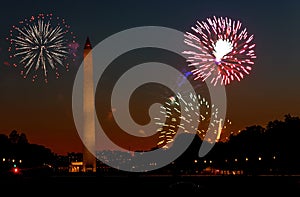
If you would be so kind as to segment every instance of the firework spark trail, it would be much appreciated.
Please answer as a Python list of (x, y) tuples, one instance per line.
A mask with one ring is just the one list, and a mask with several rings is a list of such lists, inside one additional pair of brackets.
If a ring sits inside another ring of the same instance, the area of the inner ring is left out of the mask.
[[(180, 93), (176, 93), (178, 94), (169, 98), (161, 108), (161, 114), (163, 114), (164, 118), (155, 118), (156, 124), (162, 126), (156, 131), (160, 133), (159, 138), (159, 142), (156, 144), (159, 146), (167, 147), (167, 144), (173, 142), (178, 128), (182, 128), (184, 132), (189, 133), (197, 133), (203, 140), (207, 132), (213, 129), (213, 133), (217, 136), (216, 140), (220, 139), (221, 132), (225, 129), (227, 124), (231, 124), (231, 121), (227, 120), (225, 121), (218, 117), (219, 109), (213, 104), (211, 105), (207, 99), (198, 95), (191, 94), (189, 95), (192, 100), (190, 103), (186, 102), (182, 97)], [(187, 111), (187, 116), (181, 116), (181, 110)], [(196, 121), (198, 122), (198, 126), (196, 129), (191, 122)], [(184, 106), (180, 106), (179, 101), (183, 101), (181, 102), (184, 103)], [(220, 128), (220, 126), (223, 120), (223, 127)], [(196, 120), (191, 117), (197, 117), (197, 120)], [(211, 117), (214, 120), (210, 121)], [(212, 124), (209, 127), (208, 124)]]
[[(36, 17), (32, 16), (29, 20), (26, 19), (20, 22), (21, 27), (13, 26), (13, 28), (10, 32), (10, 48), (7, 50), (13, 54), (9, 58), (15, 58), (19, 57), (19, 64), (23, 65), (24, 70), (20, 73), (26, 78), (30, 72), (35, 72), (32, 78), (33, 82), (38, 76), (37, 72), (41, 67), (45, 82), (47, 82), (48, 72), (48, 67), (56, 71), (55, 73), (57, 79), (59, 77), (58, 66), (64, 67), (68, 70), (69, 63), (65, 62), (70, 53), (70, 48), (75, 42), (75, 37), (72, 32), (69, 31), (70, 26), (66, 24), (64, 19), (60, 20), (60, 18), (56, 16), (57, 21), (54, 22), (52, 14), (40, 14)], [(75, 56), (74, 50), (70, 55)], [(17, 68), (17, 63), (13, 65)]]
[(216, 85), (219, 81), (221, 85), (226, 85), (235, 79), (239, 81), (244, 78), (245, 73), (249, 75), (256, 57), (254, 49), (255, 45), (253, 42), (254, 36), (252, 35), (248, 35), (247, 28), (241, 29), (243, 24), (239, 21), (235, 21), (227, 17), (223, 18), (223, 17), (218, 18), (214, 16), (212, 19), (208, 18), (207, 21), (197, 21), (197, 24), (191, 28), (195, 34), (186, 31), (184, 42), (188, 45), (194, 48), (194, 50), (187, 50), (182, 53), (188, 55), (187, 59), (189, 66), (196, 67), (191, 72), (196, 76), (194, 80), (201, 79), (204, 81), (211, 77), (211, 83)]

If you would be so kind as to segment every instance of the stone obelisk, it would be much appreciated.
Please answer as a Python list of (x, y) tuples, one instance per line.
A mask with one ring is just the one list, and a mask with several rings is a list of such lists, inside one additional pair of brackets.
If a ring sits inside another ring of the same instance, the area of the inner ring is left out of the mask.
[(83, 103), (84, 125), (84, 131), (83, 136), (84, 134), (83, 165), (83, 172), (96, 172), (95, 141), (95, 112), (94, 114), (95, 106), (94, 84), (93, 75), (93, 64), (92, 47), (90, 41), (88, 36), (84, 47), (83, 78)]

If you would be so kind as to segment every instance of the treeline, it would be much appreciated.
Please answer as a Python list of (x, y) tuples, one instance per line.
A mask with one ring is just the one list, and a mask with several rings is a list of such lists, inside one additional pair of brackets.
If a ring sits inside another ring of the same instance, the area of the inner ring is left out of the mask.
[[(210, 169), (213, 172), (243, 172), (243, 174), (300, 174), (300, 158), (298, 153), (300, 146), (299, 142), (300, 132), (300, 118), (289, 115), (284, 116), (283, 120), (278, 120), (270, 121), (265, 128), (259, 125), (254, 125), (246, 128), (235, 135), (231, 135), (228, 141), (224, 142), (217, 142), (205, 157), (198, 157), (199, 150), (201, 145), (208, 142), (202, 141), (200, 137), (195, 137), (193, 141), (186, 151), (173, 162), (155, 172), (161, 173), (174, 173), (189, 174), (202, 172), (206, 169)], [(29, 143), (24, 133), (19, 133), (14, 130), (8, 135), (0, 134), (0, 169), (9, 168), (12, 164), (16, 164), (24, 169), (29, 168), (34, 168), (42, 166), (51, 166), (55, 168), (61, 164), (62, 157), (60, 157), (47, 148), (41, 145)], [(170, 151), (184, 140), (186, 136), (192, 134), (181, 134), (176, 139)], [(68, 166), (69, 159), (64, 157), (64, 166)]]
[(55, 155), (50, 149), (38, 144), (33, 144), (29, 143), (26, 134), (14, 130), (8, 135), (0, 134), (0, 163), (1, 163), (0, 167), (5, 168), (11, 168), (11, 166), (16, 166), (24, 168), (31, 168), (43, 166), (53, 163), (54, 159), (55, 159)]
[(232, 171), (242, 171), (243, 173), (254, 174), (268, 173), (271, 174), (300, 174), (300, 158), (299, 154), (300, 146), (300, 117), (294, 117), (288, 114), (284, 116), (283, 120), (270, 121), (265, 128), (259, 125), (254, 125), (246, 128), (235, 135), (231, 135), (228, 141), (216, 143), (210, 152), (202, 158), (198, 157), (199, 148), (203, 142), (197, 136), (194, 140), (185, 153), (178, 158), (173, 164), (175, 168), (181, 170), (181, 172), (191, 173), (197, 170), (202, 170), (209, 167), (213, 170)]

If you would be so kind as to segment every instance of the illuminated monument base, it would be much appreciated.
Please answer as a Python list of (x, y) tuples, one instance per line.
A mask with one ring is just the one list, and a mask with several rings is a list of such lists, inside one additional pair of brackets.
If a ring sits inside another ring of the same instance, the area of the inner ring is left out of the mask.
[(84, 148), (83, 153), (83, 172), (96, 172), (96, 159), (94, 155), (89, 151), (88, 152), (87, 148)]

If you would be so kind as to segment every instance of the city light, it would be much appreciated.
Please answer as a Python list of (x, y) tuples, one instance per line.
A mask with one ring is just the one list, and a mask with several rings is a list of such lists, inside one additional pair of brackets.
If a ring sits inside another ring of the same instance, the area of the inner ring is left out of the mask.
[(20, 173), (19, 172), (19, 168), (15, 167), (13, 169), (13, 173), (16, 174)]

